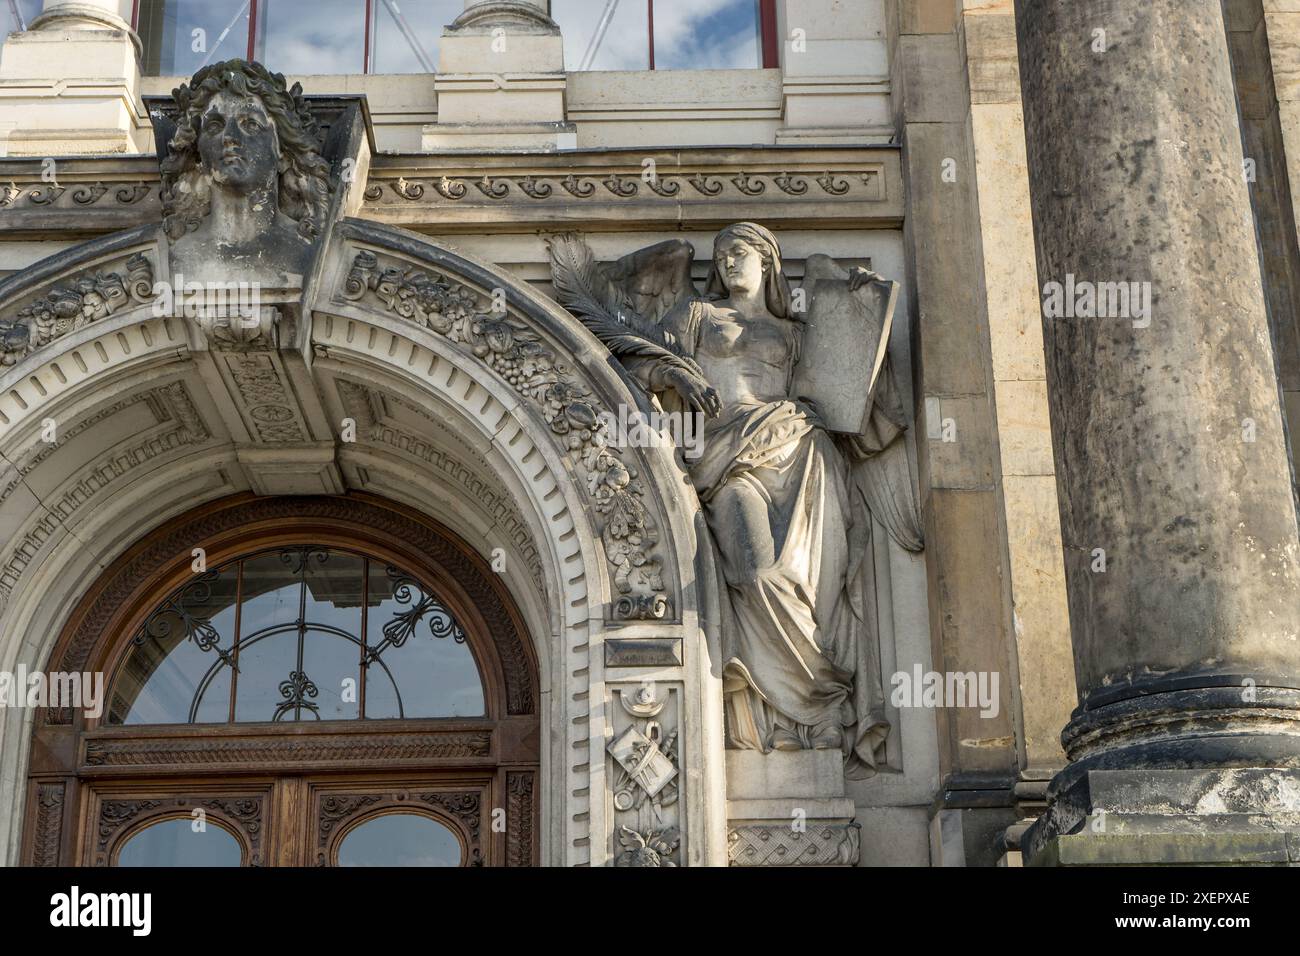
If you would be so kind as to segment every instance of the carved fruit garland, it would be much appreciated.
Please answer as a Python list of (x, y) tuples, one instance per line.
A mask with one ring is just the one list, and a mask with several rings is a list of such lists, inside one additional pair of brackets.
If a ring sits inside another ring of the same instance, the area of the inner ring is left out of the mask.
[(369, 294), (380, 300), (389, 311), (447, 338), (470, 351), (522, 395), (537, 404), (550, 429), (582, 467), (589, 496), (603, 521), (602, 539), (618, 593), (626, 598), (616, 603), (616, 613), (625, 617), (664, 617), (668, 604), (659, 594), (630, 597), (639, 585), (655, 593), (664, 591), (660, 559), (650, 554), (659, 539), (655, 524), (642, 500), (644, 490), (636, 473), (608, 444), (600, 413), (587, 387), (576, 380), (535, 332), (504, 314), (492, 314), (481, 295), (443, 276), (417, 268), (381, 267), (375, 254), (363, 250), (355, 256), (341, 295), (354, 302)]
[(153, 297), (153, 273), (151, 261), (141, 253), (135, 253), (125, 262), (126, 276), (118, 272), (84, 274), (64, 285), (54, 287), (19, 311), (14, 318), (0, 321), (0, 365), (9, 366), (21, 360), (24, 356), (54, 340), (110, 315), (123, 307), (148, 301)]

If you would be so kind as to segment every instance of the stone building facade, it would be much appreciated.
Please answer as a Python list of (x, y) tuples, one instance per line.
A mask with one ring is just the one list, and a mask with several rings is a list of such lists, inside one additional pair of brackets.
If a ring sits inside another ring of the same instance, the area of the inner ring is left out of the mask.
[[(263, 865), (393, 862), (427, 837), (417, 861), (499, 865), (991, 865), (1296, 861), (1300, 530), (1288, 429), (1300, 413), (1299, 247), (1291, 179), (1300, 179), (1300, 101), (1292, 86), (1300, 7), (1277, 0), (764, 0), (701, 5), (739, 28), (667, 1), (459, 0), (432, 33), (381, 1), (315, 5), (268, 0), (201, 15), (180, 1), (40, 0), (16, 4), (0, 57), (0, 673), (52, 696), (0, 708), (0, 859), (11, 865), (105, 865), (197, 859)], [(53, 699), (57, 674), (104, 678), (103, 707)], [(624, 425), (653, 414), (681, 427), (674, 443), (627, 436)], [(168, 827), (198, 816), (212, 821), (204, 846)], [(326, 24), (344, 52), (312, 47)]]

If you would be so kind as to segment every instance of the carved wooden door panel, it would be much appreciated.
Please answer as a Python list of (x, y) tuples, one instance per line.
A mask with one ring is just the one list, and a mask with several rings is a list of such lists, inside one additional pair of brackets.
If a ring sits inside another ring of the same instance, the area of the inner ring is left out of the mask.
[[(401, 778), (389, 781), (354, 782), (304, 781), (311, 825), (301, 848), (314, 866), (363, 865), (393, 865), (394, 861), (429, 866), (482, 866), (500, 852), (492, 830), (493, 777), (458, 778)], [(504, 814), (494, 815), (504, 823)]]
[(532, 865), (536, 859), (531, 837), (536, 827), (532, 772), (488, 772), (350, 776), (329, 775), (241, 781), (130, 781), (94, 782), (85, 787), (83, 837), (77, 858), (85, 866), (443, 866)]
[(82, 828), (81, 864), (89, 866), (182, 865), (232, 866), (260, 866), (265, 864), (276, 785), (274, 781), (243, 781), (233, 786), (227, 782), (181, 782), (160, 786), (156, 783), (91, 785), (85, 791), (85, 824)]

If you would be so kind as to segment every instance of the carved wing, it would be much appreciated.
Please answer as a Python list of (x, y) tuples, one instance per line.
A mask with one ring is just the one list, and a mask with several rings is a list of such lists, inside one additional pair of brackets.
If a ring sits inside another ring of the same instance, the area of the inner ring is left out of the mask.
[(850, 273), (828, 256), (809, 256), (804, 287), (810, 300), (800, 368), (796, 368), (794, 387), (812, 396), (850, 465), (851, 481), (869, 510), (899, 546), (914, 553), (923, 549), (923, 537), (915, 479), (904, 436), (907, 426), (903, 403), (889, 357), (889, 338), (898, 285), (863, 269), (855, 292)]
[[(683, 256), (682, 246), (690, 250), (689, 244), (675, 241), (640, 250), (606, 267), (597, 262), (588, 245), (574, 234), (553, 236), (548, 242), (552, 263), (552, 275), (558, 301), (577, 316), (617, 358), (652, 358), (701, 374), (698, 366), (683, 350), (674, 337), (659, 325), (659, 319), (674, 305), (695, 292), (689, 277), (690, 259)], [(639, 309), (648, 307), (653, 318), (649, 318)], [(684, 281), (681, 265), (685, 258)]]
[(888, 357), (886, 357), (877, 380), (868, 422), (859, 435), (837, 435), (836, 440), (849, 463), (852, 483), (873, 515), (885, 526), (889, 535), (901, 547), (910, 552), (923, 550), (923, 535), (915, 477), (904, 436), (907, 427), (903, 405)]
[(684, 239), (664, 241), (636, 251), (613, 262), (602, 264), (598, 267), (612, 285), (625, 295), (635, 311), (657, 325), (669, 311), (698, 293), (691, 276), (691, 269), (694, 258), (694, 247)]

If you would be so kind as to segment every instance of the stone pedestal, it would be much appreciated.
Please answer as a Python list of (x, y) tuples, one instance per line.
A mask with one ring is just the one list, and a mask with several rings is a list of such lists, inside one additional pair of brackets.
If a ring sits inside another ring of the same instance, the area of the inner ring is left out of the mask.
[[(566, 78), (562, 37), (559, 28), (539, 6), (519, 0), (471, 0), (465, 12), (444, 31), (440, 47), (438, 72), (434, 81), (437, 94), (438, 122), (424, 127), (421, 147), (428, 152), (468, 151), (541, 152), (576, 147), (576, 128), (565, 120)], [(484, 124), (483, 117), (491, 117), (493, 122)]]
[[(1017, 0), (1017, 29), (1053, 434), (1079, 706), (1061, 738), (1071, 763), (1049, 786), (1049, 812), (1024, 836), (1026, 862), (1221, 862), (1253, 859), (1255, 837), (1274, 847), (1283, 830), (1296, 839), (1292, 774), (1300, 765), (1300, 534), (1250, 207), (1222, 9), (1219, 0), (1164, 0), (1119, 4), (1104, 0)], [(1171, 845), (1169, 828), (1184, 811), (1193, 816)], [(1223, 804), (1233, 829), (1223, 832), (1212, 809)], [(1103, 811), (1107, 830), (1093, 831), (1089, 821)]]
[(846, 796), (842, 756), (838, 751), (812, 750), (763, 754), (756, 751), (727, 750), (727, 804), (729, 855), (730, 866), (853, 866), (858, 862), (860, 841), (853, 800)]
[(145, 152), (151, 147), (151, 127), (139, 99), (139, 39), (120, 16), (113, 0), (47, 0), (43, 12), (33, 20), (28, 31), (9, 35), (0, 58), (0, 133), (5, 153), (12, 156), (48, 156)]

